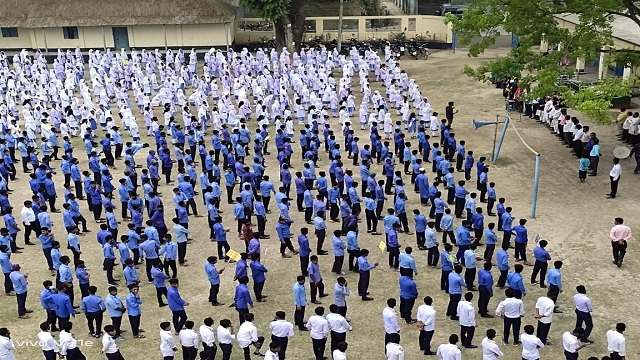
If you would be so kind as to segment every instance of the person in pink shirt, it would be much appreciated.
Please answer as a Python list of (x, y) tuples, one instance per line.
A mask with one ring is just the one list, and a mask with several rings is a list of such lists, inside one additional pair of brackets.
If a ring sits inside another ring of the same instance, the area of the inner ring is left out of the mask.
[(619, 217), (615, 218), (615, 224), (610, 231), (610, 235), (609, 236), (611, 241), (613, 254), (613, 263), (621, 268), (624, 257), (626, 253), (627, 246), (627, 242), (631, 237), (631, 230), (628, 226), (624, 225), (624, 219)]

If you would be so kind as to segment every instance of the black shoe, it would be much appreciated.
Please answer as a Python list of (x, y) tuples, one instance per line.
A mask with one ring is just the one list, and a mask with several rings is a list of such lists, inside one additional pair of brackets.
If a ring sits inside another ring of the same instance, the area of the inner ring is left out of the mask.
[(467, 345), (469, 346), (465, 346), (465, 348), (470, 349), (474, 349), (479, 347), (475, 345)]
[(362, 301), (370, 301), (375, 300), (371, 297), (365, 296), (366, 297), (362, 297)]

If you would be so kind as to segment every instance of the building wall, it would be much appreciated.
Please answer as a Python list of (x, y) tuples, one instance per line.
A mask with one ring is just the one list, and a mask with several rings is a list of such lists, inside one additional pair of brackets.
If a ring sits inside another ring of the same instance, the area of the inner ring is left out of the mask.
[[(170, 25), (143, 25), (127, 26), (130, 47), (160, 48), (165, 46), (165, 27), (166, 29), (166, 47), (198, 47), (225, 46), (226, 42), (225, 35), (225, 24), (219, 23), (217, 24)], [(43, 49), (54, 50), (60, 48), (113, 48), (114, 44), (112, 30), (112, 26), (96, 26), (94, 27), (78, 27), (79, 39), (64, 39), (62, 27), (52, 28), (18, 28), (18, 38), (0, 38), (0, 49)], [(227, 24), (229, 45), (233, 43), (234, 38), (233, 23)]]

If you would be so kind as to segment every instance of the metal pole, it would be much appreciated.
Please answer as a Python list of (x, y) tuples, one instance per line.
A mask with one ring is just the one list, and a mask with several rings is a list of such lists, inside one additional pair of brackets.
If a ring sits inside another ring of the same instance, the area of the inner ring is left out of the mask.
[(224, 25), (225, 40), (226, 50), (227, 54), (229, 51), (229, 39), (228, 35), (227, 22), (225, 22)]
[(339, 12), (338, 27), (338, 31), (337, 48), (339, 54), (341, 52), (343, 23), (343, 1), (345, 0), (340, 0)]
[(535, 159), (535, 166), (533, 184), (532, 195), (531, 218), (536, 218), (537, 204), (538, 191), (539, 187), (540, 169), (540, 160), (541, 154), (536, 154)]
[(106, 37), (105, 30), (104, 26), (101, 26), (103, 42), (103, 49), (106, 53)]
[(164, 42), (164, 48), (165, 52), (166, 52), (168, 48), (167, 39), (167, 35), (166, 24), (163, 24), (163, 28)]
[(492, 159), (496, 158), (495, 157), (496, 145), (498, 129), (499, 120), (499, 116), (500, 115), (496, 114), (496, 119), (494, 131), (493, 145), (492, 150)]
[(496, 147), (495, 148), (495, 152), (492, 159), (492, 163), (496, 163), (498, 159), (502, 145), (504, 141), (506, 133), (509, 123), (510, 119), (509, 116), (505, 116), (505, 120), (502, 128), (499, 140)]

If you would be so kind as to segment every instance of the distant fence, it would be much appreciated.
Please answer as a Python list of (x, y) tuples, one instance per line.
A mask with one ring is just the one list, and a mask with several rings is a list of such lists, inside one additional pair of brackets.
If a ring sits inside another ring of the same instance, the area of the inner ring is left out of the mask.
[[(444, 22), (444, 17), (424, 15), (403, 15), (399, 16), (343, 16), (343, 28), (342, 39), (347, 40), (354, 38), (361, 41), (376, 39), (387, 39), (393, 34), (404, 32), (407, 38), (421, 37), (432, 42), (452, 43), (453, 38), (451, 28)], [(235, 43), (242, 44), (262, 41), (274, 38), (273, 23), (259, 18), (246, 18), (238, 20), (235, 36)], [(307, 17), (305, 21), (305, 41), (322, 36), (327, 42), (338, 38), (339, 22), (338, 17)]]

